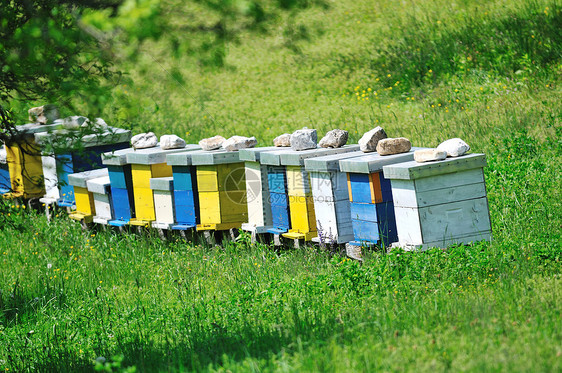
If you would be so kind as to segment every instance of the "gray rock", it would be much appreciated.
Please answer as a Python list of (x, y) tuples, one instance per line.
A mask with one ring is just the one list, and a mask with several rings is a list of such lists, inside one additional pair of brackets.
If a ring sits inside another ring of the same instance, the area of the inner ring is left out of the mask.
[(403, 137), (397, 138), (389, 138), (381, 139), (378, 143), (376, 149), (377, 153), (382, 156), (403, 153), (408, 152), (411, 148), (411, 143), (408, 139)]
[(56, 106), (51, 104), (47, 104), (49, 105), (44, 105), (39, 107), (35, 107), (28, 110), (29, 120), (34, 123), (45, 124), (52, 124), (55, 120), (59, 118), (59, 114), (58, 110)]
[(160, 147), (165, 150), (168, 149), (173, 149), (184, 148), (186, 145), (186, 141), (176, 135), (163, 135), (160, 139)]
[(335, 129), (330, 131), (320, 140), (319, 145), (320, 147), (329, 148), (338, 148), (343, 146), (347, 143), (348, 137), (348, 132), (344, 130)]
[(290, 141), (292, 149), (298, 151), (310, 149), (315, 149), (317, 146), (317, 133), (315, 129), (304, 128), (296, 131), (292, 134), (291, 133)]
[(63, 127), (70, 129), (76, 129), (84, 125), (88, 125), (86, 124), (89, 123), (89, 119), (83, 116), (72, 116), (62, 119), (62, 123)]
[(361, 246), (352, 245), (348, 243), (345, 244), (346, 254), (347, 256), (352, 259), (360, 261), (363, 261), (362, 254)]
[(359, 141), (360, 150), (364, 152), (372, 152), (376, 151), (377, 146), (378, 142), (382, 139), (387, 138), (387, 134), (382, 127), (379, 126), (367, 132), (363, 135)]
[(447, 156), (452, 157), (462, 156), (470, 150), (470, 146), (460, 138), (455, 138), (444, 141), (435, 149), (447, 152)]
[(221, 136), (218, 135), (213, 137), (204, 139), (200, 141), (199, 142), (199, 146), (200, 145), (202, 149), (207, 151), (212, 150), (219, 149), (222, 145), (225, 140), (225, 138)]
[(414, 153), (414, 158), (416, 162), (421, 163), (431, 161), (437, 161), (446, 159), (447, 155), (446, 151), (442, 151), (435, 149), (422, 149), (420, 150), (416, 150)]
[(240, 149), (249, 148), (253, 148), (258, 143), (255, 137), (232, 136), (221, 144), (223, 148), (228, 151), (236, 151)]
[(131, 139), (131, 143), (133, 148), (138, 149), (149, 148), (157, 146), (158, 142), (158, 140), (156, 136), (153, 132), (147, 132), (149, 133), (144, 133), (138, 134), (132, 137)]
[(273, 140), (274, 146), (279, 147), (287, 147), (291, 146), (290, 142), (291, 134), (287, 133), (286, 133), (277, 137)]

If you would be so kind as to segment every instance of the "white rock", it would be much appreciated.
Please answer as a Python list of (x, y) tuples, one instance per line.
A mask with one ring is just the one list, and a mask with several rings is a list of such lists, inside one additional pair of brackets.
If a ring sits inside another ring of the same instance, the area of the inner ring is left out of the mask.
[(292, 134), (291, 133), (290, 141), (292, 149), (298, 151), (317, 148), (317, 133), (315, 129), (304, 128), (296, 131)]
[(389, 138), (381, 139), (378, 143), (376, 149), (377, 153), (382, 156), (387, 155), (397, 154), (404, 153), (410, 151), (411, 147), (411, 143), (408, 139), (403, 137), (397, 138)]
[(420, 150), (416, 150), (414, 153), (414, 158), (416, 162), (421, 163), (431, 161), (437, 161), (446, 159), (447, 155), (446, 151), (442, 151), (435, 149), (422, 149)]
[(291, 146), (290, 141), (291, 135), (292, 134), (286, 133), (279, 136), (278, 136), (273, 140), (274, 146), (279, 147), (287, 147)]
[(382, 127), (379, 126), (367, 132), (363, 135), (359, 141), (360, 150), (364, 152), (372, 152), (376, 151), (377, 146), (378, 142), (382, 139), (387, 138), (387, 134)]
[(147, 132), (149, 133), (144, 133), (138, 134), (132, 137), (131, 140), (132, 147), (136, 149), (149, 148), (157, 146), (158, 142), (158, 140), (156, 136), (153, 132)]
[(171, 134), (173, 135), (165, 135), (161, 136), (160, 141), (160, 147), (165, 150), (168, 149), (173, 149), (184, 148), (186, 145), (186, 141), (176, 135)]
[(222, 145), (223, 148), (228, 151), (236, 151), (240, 149), (249, 148), (253, 148), (258, 143), (255, 137), (233, 136), (223, 142)]
[(51, 104), (47, 104), (49, 105), (44, 105), (39, 107), (35, 107), (28, 110), (29, 120), (34, 123), (45, 124), (51, 124), (55, 120), (59, 118), (59, 114), (58, 110), (56, 106)]
[(202, 139), (202, 140), (198, 142), (202, 149), (207, 151), (212, 150), (219, 149), (222, 145), (225, 140), (225, 138), (221, 136), (218, 135), (210, 138)]
[(470, 150), (470, 146), (460, 138), (452, 138), (441, 143), (436, 149), (447, 152), (447, 156), (452, 157), (462, 156)]
[(329, 148), (338, 148), (343, 146), (347, 143), (348, 137), (348, 132), (344, 130), (335, 129), (330, 131), (320, 140), (319, 145), (320, 147)]

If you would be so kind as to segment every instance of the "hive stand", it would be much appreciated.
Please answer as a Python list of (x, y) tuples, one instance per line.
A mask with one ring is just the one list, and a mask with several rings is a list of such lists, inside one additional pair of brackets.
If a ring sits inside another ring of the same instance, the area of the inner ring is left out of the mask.
[(173, 177), (163, 177), (159, 178), (150, 178), (150, 188), (152, 189), (154, 197), (155, 215), (155, 221), (152, 222), (152, 227), (161, 230), (165, 229), (166, 230), (170, 228), (175, 222), (174, 203), (173, 194), (174, 189), (173, 182)]
[[(278, 151), (263, 153), (260, 163), (277, 167), (268, 169), (268, 177), (269, 181), (274, 228), (267, 231), (274, 234), (275, 244), (279, 243), (279, 235), (293, 240), (297, 248), (300, 240), (308, 241), (317, 236), (316, 220), (308, 172), (304, 168), (305, 159), (335, 154), (346, 153), (358, 150), (359, 145), (348, 145), (340, 148), (319, 148), (301, 151), (290, 150), (286, 151)], [(275, 225), (276, 219), (284, 225)], [(284, 219), (288, 212), (291, 219)], [(284, 208), (288, 205), (288, 211)]]
[(205, 152), (199, 148), (191, 151), (186, 151), (168, 155), (167, 158), (167, 164), (171, 166), (173, 170), (173, 186), (174, 188), (173, 197), (175, 212), (175, 221), (171, 228), (180, 232), (182, 236), (185, 236), (185, 232), (196, 228), (199, 221), (199, 199), (197, 186), (196, 167), (192, 165), (192, 158), (193, 154)]
[(353, 246), (368, 246), (376, 244), (389, 245), (397, 240), (396, 224), (394, 214), (393, 200), (390, 181), (384, 178), (382, 172), (383, 166), (412, 160), (414, 152), (417, 148), (412, 148), (409, 152), (398, 154), (382, 156), (377, 153), (369, 153), (361, 157), (340, 160), (340, 170), (347, 173), (347, 181), (350, 204), (351, 217), (354, 239), (347, 244)]
[(62, 127), (62, 121), (55, 121), (53, 124), (43, 125), (33, 123), (17, 126), (15, 136), (12, 141), (6, 144), (7, 160), (10, 177), (11, 191), (3, 195), (9, 198), (41, 198), (45, 193), (45, 188), (40, 147), (35, 142), (34, 134), (44, 132), (53, 131)]
[(10, 180), (9, 170), (7, 160), (7, 155), (6, 148), (2, 145), (0, 148), (0, 196), (10, 192), (11, 185)]
[[(284, 171), (281, 169), (280, 185), (277, 185), (278, 168), (259, 163), (262, 154), (273, 151), (281, 152), (292, 150), (288, 147), (265, 147), (242, 149), (239, 151), (241, 160), (245, 161), (245, 167), (246, 187), (248, 210), (248, 222), (242, 224), (242, 230), (250, 232), (252, 236), (252, 242), (255, 242), (257, 234), (262, 234), (281, 226), (286, 226), (285, 230), (289, 228), (288, 213), (288, 208), (286, 198), (282, 207), (279, 207), (279, 198), (272, 198), (269, 185), (271, 181), (273, 192), (285, 195), (285, 190), (286, 184), (284, 180)], [(281, 210), (281, 214), (276, 210), (275, 224), (272, 212), (272, 207), (277, 210)], [(271, 180), (268, 170), (272, 170)]]
[(69, 214), (70, 218), (81, 222), (83, 226), (92, 222), (94, 214), (96, 213), (93, 193), (88, 191), (87, 185), (87, 181), (93, 179), (108, 176), (108, 169), (97, 169), (68, 175), (69, 184), (74, 187), (74, 193), (76, 204), (76, 210)]
[(317, 226), (318, 235), (311, 240), (323, 244), (340, 244), (352, 241), (354, 237), (352, 228), (349, 195), (347, 189), (347, 178), (346, 173), (340, 171), (339, 161), (345, 159), (350, 159), (365, 156), (366, 153), (359, 151), (352, 152), (307, 159), (305, 161), (305, 169), (309, 172)]
[(130, 219), (135, 217), (135, 212), (131, 166), (127, 161), (127, 154), (135, 151), (134, 147), (119, 150), (102, 154), (102, 164), (107, 167), (109, 175), (111, 188), (111, 196), (114, 213), (114, 218), (108, 222), (108, 225), (121, 228), (128, 225)]
[(135, 217), (129, 220), (129, 224), (140, 227), (150, 226), (150, 223), (156, 219), (155, 213), (154, 198), (153, 192), (150, 188), (150, 178), (167, 177), (172, 176), (172, 167), (166, 164), (166, 156), (192, 148), (199, 148), (195, 145), (187, 145), (186, 147), (178, 149), (171, 149), (163, 150), (158, 146), (150, 148), (140, 149), (127, 153), (127, 162), (131, 167), (135, 212)]
[(108, 221), (112, 220), (114, 216), (112, 201), (111, 196), (110, 179), (109, 175), (92, 179), (86, 181), (88, 192), (93, 196), (95, 215), (93, 218), (93, 222), (104, 226), (108, 225)]
[[(75, 130), (58, 130), (50, 132), (35, 133), (35, 142), (42, 147), (42, 162), (46, 193), (40, 200), (48, 206), (54, 203), (62, 207), (73, 207), (75, 203), (73, 189), (68, 183), (68, 175), (74, 173), (95, 169), (102, 167), (101, 156), (104, 152), (126, 148), (131, 137), (131, 131), (109, 126), (104, 132), (84, 135), (78, 138), (79, 132)], [(46, 151), (45, 147), (49, 145), (56, 145), (54, 154)], [(65, 149), (62, 153), (60, 149)]]
[(483, 169), (487, 165), (485, 154), (471, 154), (436, 162), (418, 163), (414, 161), (390, 165), (383, 168), (385, 177), (391, 180), (398, 233), (398, 246), (408, 249), (426, 249), (432, 247), (444, 248), (453, 244), (463, 244), (483, 240), (491, 240), (491, 225)]
[(222, 150), (197, 152), (192, 155), (192, 164), (196, 166), (197, 183), (200, 207), (200, 222), (197, 226), (197, 231), (204, 231), (208, 240), (211, 231), (230, 230), (234, 236), (234, 230), (241, 228), (242, 223), (247, 222), (248, 212), (247, 208), (245, 170), (244, 165), (240, 160), (238, 151), (232, 152)]

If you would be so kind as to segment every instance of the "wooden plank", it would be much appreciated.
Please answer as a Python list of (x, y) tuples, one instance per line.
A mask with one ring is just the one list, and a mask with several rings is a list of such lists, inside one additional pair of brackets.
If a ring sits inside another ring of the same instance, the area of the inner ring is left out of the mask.
[(76, 203), (76, 211), (84, 215), (95, 215), (95, 208), (93, 194), (89, 192), (86, 188), (75, 186), (74, 188), (74, 192)]
[(417, 209), (413, 208), (399, 207), (395, 207), (395, 216), (399, 241), (400, 242), (405, 244), (418, 245), (423, 243), (422, 233), (419, 214)]
[(423, 237), (424, 242), (438, 241), (452, 237), (477, 233), (491, 230), (487, 199), (484, 197), (471, 200), (450, 203), (421, 208), (419, 210), (420, 219)]
[(425, 192), (417, 193), (413, 190), (401, 189), (396, 189), (393, 191), (395, 205), (402, 207), (415, 207), (419, 208), (426, 207), (479, 198), (486, 196), (486, 189), (484, 183), (477, 183), (427, 191)]
[(102, 176), (102, 177), (90, 179), (86, 181), (86, 183), (88, 191), (93, 193), (100, 194), (108, 194), (109, 192), (110, 184), (110, 180), (109, 176)]
[(201, 224), (216, 224), (221, 222), (219, 192), (217, 191), (209, 192), (199, 191), (200, 213)]
[(44, 196), (45, 192), (43, 176), (42, 162), (38, 147), (34, 143), (32, 139), (28, 143), (14, 144), (6, 146), (6, 154), (12, 190), (11, 195), (15, 197), (31, 198)]
[(389, 179), (395, 179), (412, 180), (449, 173), (458, 172), (478, 168), (484, 168), (487, 164), (485, 154), (471, 154), (458, 157), (448, 158), (442, 161), (419, 163), (412, 161), (405, 162), (398, 164), (384, 166), (384, 176)]
[(314, 158), (310, 158), (305, 160), (305, 167), (307, 171), (318, 171), (323, 172), (336, 171), (340, 171), (340, 161), (346, 159), (350, 159), (365, 156), (366, 153), (359, 151), (354, 151), (338, 154), (333, 154)]
[(154, 202), (153, 197), (153, 191), (149, 188), (133, 187), (134, 198), (136, 219), (142, 221), (151, 221), (155, 220)]
[(174, 189), (177, 190), (193, 190), (195, 185), (195, 190), (197, 190), (196, 185), (196, 171), (194, 167), (188, 166), (172, 166), (173, 171), (173, 175)]
[(132, 182), (134, 188), (150, 188), (150, 179), (152, 175), (151, 169), (149, 165), (136, 164), (132, 164), (131, 167)]
[(119, 188), (113, 188), (113, 185), (111, 188), (111, 195), (113, 204), (115, 219), (118, 219), (127, 221), (131, 219), (134, 215), (134, 208), (131, 204), (133, 200), (132, 197), (127, 189)]
[(152, 190), (167, 191), (173, 191), (174, 189), (173, 177), (169, 176), (171, 177), (154, 177), (150, 179), (150, 187)]
[(105, 194), (93, 193), (94, 204), (96, 215), (96, 217), (106, 220), (112, 219), (112, 209), (111, 202), (109, 194)]
[(423, 192), (470, 184), (484, 183), (484, 176), (482, 167), (468, 170), (438, 175), (424, 178), (415, 179), (415, 188), (418, 193)]
[(155, 220), (160, 223), (173, 224), (175, 221), (174, 210), (174, 206), (173, 195), (171, 191), (157, 190), (154, 192)]
[(364, 203), (372, 203), (372, 186), (370, 180), (369, 174), (353, 173), (349, 173), (350, 188), (352, 197), (351, 199), (353, 202)]
[(228, 164), (221, 164), (217, 165), (218, 177), (218, 185), (219, 191), (227, 191), (234, 190), (245, 191), (246, 187), (245, 168), (244, 163), (232, 163)]
[(155, 163), (151, 165), (150, 164), (151, 176), (149, 177), (153, 178), (168, 177), (174, 176), (173, 175), (172, 167), (168, 165), (165, 163)]
[(359, 145), (346, 145), (340, 148), (320, 148), (312, 149), (308, 150), (298, 151), (293, 150), (280, 153), (280, 164), (288, 166), (304, 166), (305, 159), (314, 158), (327, 155), (336, 154), (347, 153), (359, 150)]
[(288, 151), (292, 149), (289, 147), (283, 147), (269, 146), (271, 147), (266, 147), (248, 148), (239, 150), (239, 157), (240, 161), (244, 161), (259, 162), (262, 154), (267, 152), (278, 151)]
[[(57, 167), (56, 162), (56, 158), (53, 156), (42, 156), (41, 160), (42, 160), (43, 173), (45, 188), (45, 197), (57, 200), (60, 198), (60, 195), (58, 187)], [(2, 184), (1, 180), (0, 184)]]
[(83, 135), (83, 129), (63, 129), (46, 132), (38, 132), (34, 133), (35, 140), (38, 144), (45, 145), (52, 144), (61, 147), (70, 148), (78, 145), (81, 147), (88, 148), (108, 144), (129, 142), (131, 137), (131, 132), (132, 131), (108, 126), (104, 132)]
[(135, 148), (127, 148), (104, 153), (101, 156), (102, 160), (102, 164), (107, 165), (119, 166), (123, 166), (127, 164), (127, 154), (135, 151)]
[(302, 196), (309, 196), (312, 194), (308, 172), (304, 171), (304, 167), (296, 166), (287, 166), (286, 170), (287, 192), (289, 195)]
[(93, 179), (108, 176), (108, 171), (107, 167), (102, 169), (92, 170), (68, 175), (68, 181), (71, 186), (87, 189), (87, 181)]
[(189, 144), (185, 146), (187, 147), (176, 149), (162, 149), (158, 146), (150, 148), (141, 149), (137, 149), (132, 152), (127, 153), (126, 157), (129, 164), (141, 164), (146, 165), (159, 164), (166, 163), (166, 156), (170, 154), (178, 153), (183, 151), (196, 150), (201, 148), (197, 145)]
[(250, 226), (259, 227), (268, 225), (272, 226), (272, 218), (270, 208), (266, 208), (269, 197), (269, 189), (267, 179), (267, 165), (261, 165), (257, 162), (246, 161), (245, 166), (246, 191), (248, 206), (248, 222)]
[(356, 157), (348, 159), (344, 159), (340, 161), (340, 170), (344, 172), (357, 173), (363, 173), (367, 174), (380, 171), (382, 170), (384, 166), (413, 160), (413, 155), (415, 150), (421, 149), (422, 148), (413, 147), (409, 152), (391, 155), (382, 156), (377, 153), (368, 153), (361, 157)]
[(213, 165), (201, 165), (196, 168), (197, 182), (197, 187), (200, 192), (213, 192), (219, 190), (218, 183), (218, 175), (217, 166)]
[(192, 165), (213, 165), (233, 163), (240, 163), (239, 153), (238, 151), (230, 152), (223, 150), (215, 150), (211, 151), (205, 151), (194, 153), (192, 156)]
[(171, 166), (192, 166), (192, 158), (193, 154), (204, 152), (206, 152), (200, 149), (189, 149), (183, 151), (166, 155), (166, 163)]
[[(452, 245), (457, 244), (468, 244), (485, 240), (486, 241), (491, 241), (492, 236), (490, 231), (484, 231), (476, 233), (457, 237), (452, 237), (437, 241), (429, 242), (425, 243), (422, 245), (417, 246), (417, 248), (426, 249), (435, 247), (440, 248), (446, 248)], [(405, 245), (405, 248), (408, 249), (408, 245)]]
[(19, 135), (32, 135), (36, 133), (47, 132), (51, 132), (63, 128), (62, 124), (62, 120), (57, 120), (53, 122), (55, 123), (45, 125), (36, 123), (29, 123), (22, 125), (17, 125), (15, 129)]

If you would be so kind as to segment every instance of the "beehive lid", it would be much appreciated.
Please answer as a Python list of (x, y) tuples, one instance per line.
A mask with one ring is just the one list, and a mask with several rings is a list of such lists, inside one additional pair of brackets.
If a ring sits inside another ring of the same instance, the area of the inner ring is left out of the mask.
[(127, 153), (127, 163), (132, 164), (139, 164), (148, 165), (155, 164), (166, 163), (166, 156), (170, 154), (182, 152), (188, 150), (196, 150), (201, 149), (199, 145), (192, 144), (188, 144), (183, 148), (173, 149), (169, 149), (165, 150), (161, 149), (159, 145), (155, 147), (142, 149), (137, 149), (132, 152)]
[(192, 163), (192, 155), (204, 152), (206, 151), (200, 149), (194, 150), (185, 150), (181, 152), (166, 155), (166, 163), (171, 166), (190, 166)]
[(305, 159), (312, 158), (334, 154), (338, 154), (351, 152), (359, 150), (359, 145), (347, 145), (340, 148), (323, 148), (319, 147), (314, 149), (299, 151), (292, 150), (286, 151), (277, 151), (264, 153), (261, 158), (261, 163), (271, 165), (286, 165), (303, 166)]
[(105, 165), (123, 166), (123, 165), (127, 164), (127, 154), (136, 150), (133, 148), (125, 148), (127, 149), (115, 150), (117, 151), (107, 152), (102, 154), (102, 163)]
[(248, 161), (259, 162), (262, 154), (267, 152), (278, 151), (289, 151), (292, 149), (289, 147), (280, 147), (273, 146), (269, 147), (265, 147), (251, 148), (243, 149), (239, 150), (240, 156), (240, 161)]
[(90, 134), (85, 135), (79, 138), (77, 137), (80, 133), (79, 131), (75, 130), (62, 129), (49, 132), (40, 132), (34, 134), (36, 144), (37, 143), (43, 145), (50, 143), (57, 143), (57, 145), (70, 147), (75, 145), (78, 143), (85, 147), (90, 147), (108, 144), (126, 142), (130, 141), (132, 131), (119, 128), (111, 127), (107, 127), (107, 130), (103, 132)]
[(415, 161), (411, 161), (385, 166), (383, 170), (385, 178), (392, 179), (412, 180), (421, 178), (450, 173), (485, 167), (487, 165), (486, 156), (483, 154), (469, 154), (458, 157), (452, 157), (441, 161), (418, 163)]
[(236, 163), (240, 162), (240, 155), (239, 151), (228, 151), (218, 149), (220, 150), (206, 151), (202, 151), (192, 155), (192, 165), (208, 165), (223, 164)]
[(87, 188), (89, 192), (101, 194), (105, 194), (107, 189), (110, 185), (110, 180), (109, 176), (103, 176), (96, 178), (90, 179), (86, 181)]
[(68, 183), (73, 186), (87, 188), (87, 181), (91, 179), (98, 178), (105, 176), (108, 176), (108, 171), (107, 167), (102, 169), (99, 169), (81, 172), (68, 175)]
[(423, 148), (413, 147), (409, 152), (391, 155), (382, 156), (375, 152), (371, 153), (367, 153), (363, 156), (349, 159), (344, 159), (340, 161), (340, 170), (344, 172), (357, 173), (371, 173), (381, 171), (384, 166), (413, 160), (414, 151)]
[(54, 123), (46, 125), (35, 123), (29, 123), (22, 125), (16, 126), (16, 131), (20, 134), (27, 134), (31, 135), (36, 133), (47, 132), (51, 132), (63, 128), (63, 124), (61, 120), (55, 120)]
[(150, 187), (152, 190), (171, 191), (173, 190), (173, 177), (161, 177), (157, 178), (151, 178), (150, 181)]
[(347, 153), (335, 154), (315, 158), (305, 159), (305, 166), (306, 170), (311, 171), (327, 172), (334, 171), (340, 171), (339, 161), (345, 159), (350, 159), (358, 157), (365, 156), (366, 153), (359, 151), (355, 151)]

